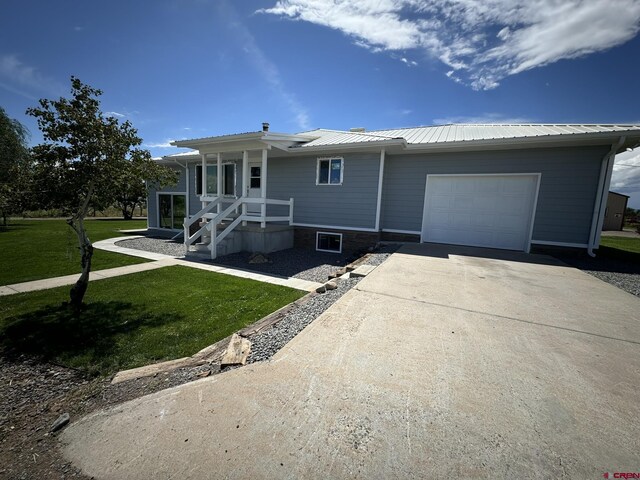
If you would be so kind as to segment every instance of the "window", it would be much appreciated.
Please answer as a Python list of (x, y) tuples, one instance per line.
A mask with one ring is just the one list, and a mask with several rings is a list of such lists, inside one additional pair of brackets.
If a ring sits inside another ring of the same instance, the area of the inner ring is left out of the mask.
[(160, 228), (175, 229), (182, 229), (184, 220), (186, 216), (186, 196), (183, 194), (158, 194), (159, 218), (159, 224)]
[(317, 176), (316, 185), (341, 185), (343, 181), (343, 168), (344, 158), (319, 158), (317, 166)]
[(316, 237), (316, 250), (337, 253), (341, 253), (342, 249), (342, 234), (334, 233), (321, 232), (317, 232)]
[(257, 166), (252, 166), (254, 167), (250, 167), (250, 188), (257, 188), (255, 189), (261, 188), (261, 167)]
[[(222, 177), (222, 195), (235, 195), (235, 168), (237, 166), (233, 163), (222, 164), (223, 179)], [(207, 165), (207, 183), (206, 187), (207, 195), (217, 195), (217, 165)], [(202, 195), (202, 165), (196, 165), (195, 179), (196, 195)]]

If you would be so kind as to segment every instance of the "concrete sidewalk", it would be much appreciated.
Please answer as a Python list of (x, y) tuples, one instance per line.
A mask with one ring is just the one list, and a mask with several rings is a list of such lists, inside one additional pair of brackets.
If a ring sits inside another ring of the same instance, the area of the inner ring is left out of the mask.
[[(94, 281), (177, 265), (268, 283), (310, 292), (322, 285), (321, 283), (309, 281), (292, 277), (280, 277), (243, 270), (189, 261), (167, 255), (121, 247), (115, 244), (120, 240), (140, 237), (138, 236), (125, 236), (97, 242), (93, 246), (98, 249), (154, 260), (150, 262), (94, 271), (90, 271), (90, 281)], [(38, 280), (3, 286), (0, 286), (0, 296), (10, 295), (71, 285), (75, 284), (80, 273), (64, 276)]]
[(601, 478), (604, 471), (636, 472), (640, 463), (640, 403), (637, 396), (640, 373), (640, 299), (548, 257), (449, 246), (407, 245), (359, 283), (266, 363), (252, 365), (146, 396), (73, 422), (61, 436), (66, 457), (95, 479), (323, 478)]

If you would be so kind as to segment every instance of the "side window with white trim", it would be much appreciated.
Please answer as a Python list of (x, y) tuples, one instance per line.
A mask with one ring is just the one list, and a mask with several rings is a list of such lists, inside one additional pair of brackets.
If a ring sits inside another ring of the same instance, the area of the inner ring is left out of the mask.
[(317, 172), (316, 185), (340, 185), (343, 183), (344, 165), (344, 159), (341, 157), (334, 157), (330, 158), (318, 158), (317, 165)]

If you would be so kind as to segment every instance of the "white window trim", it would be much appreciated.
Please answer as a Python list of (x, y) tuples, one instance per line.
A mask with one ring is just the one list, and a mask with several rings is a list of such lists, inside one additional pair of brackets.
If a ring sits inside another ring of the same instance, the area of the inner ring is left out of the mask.
[[(316, 178), (316, 186), (337, 186), (343, 184), (344, 170), (344, 157), (317, 157)], [(320, 161), (329, 161), (329, 165), (331, 164), (331, 160), (340, 160), (341, 164), (340, 173), (340, 183), (330, 183), (331, 171), (330, 166), (329, 169), (328, 183), (319, 183)]]
[[(180, 195), (185, 196), (185, 203), (187, 196), (186, 192), (172, 191), (156, 191), (157, 224), (157, 227), (151, 227), (163, 231), (169, 231), (178, 232), (183, 230), (181, 229), (169, 228), (165, 228), (161, 226), (161, 222), (160, 217), (161, 213), (160, 210), (159, 195), (169, 195), (173, 196)], [(191, 214), (187, 211), (187, 217)]]
[[(221, 196), (231, 198), (237, 198), (237, 165), (235, 161), (229, 161), (221, 163), (221, 165), (224, 172), (225, 165), (233, 165), (233, 178), (234, 176), (233, 185), (234, 189), (233, 193), (226, 193)], [(198, 179), (197, 173), (194, 171), (194, 182), (196, 187), (195, 191), (197, 196), (197, 191), (202, 188), (201, 182), (199, 186), (197, 181)], [(209, 193), (202, 194), (202, 193), (198, 196), (201, 198), (214, 198), (218, 196), (217, 194), (207, 194)], [(201, 172), (202, 172), (202, 165), (198, 164), (196, 165), (196, 172), (199, 168)], [(217, 166), (217, 163), (207, 163), (207, 167), (210, 166)], [(224, 177), (222, 184), (224, 189)], [(201, 174), (202, 179), (202, 173)]]
[[(316, 240), (315, 244), (316, 250), (317, 251), (332, 253), (336, 253), (340, 254), (342, 253), (343, 241), (343, 237), (342, 233), (323, 231), (317, 231), (316, 234)], [(320, 233), (321, 234), (339, 236), (340, 240), (340, 247), (338, 251), (334, 250), (332, 250), (322, 249), (318, 248), (318, 242)]]

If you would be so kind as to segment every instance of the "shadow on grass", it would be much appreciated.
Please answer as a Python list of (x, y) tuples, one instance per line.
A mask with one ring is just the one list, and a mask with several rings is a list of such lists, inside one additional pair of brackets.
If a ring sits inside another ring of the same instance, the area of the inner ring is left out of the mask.
[[(151, 314), (143, 308), (126, 302), (111, 301), (86, 304), (79, 312), (67, 304), (47, 306), (35, 311), (6, 319), (4, 331), (0, 331), (0, 345), (6, 355), (28, 354), (50, 361), (77, 368), (91, 375), (106, 374), (120, 369), (129, 359), (131, 350), (135, 349), (136, 354), (144, 353), (139, 350), (145, 346), (130, 341), (140, 329), (158, 327), (180, 321), (180, 316), (165, 314)], [(128, 344), (128, 349), (120, 343)]]
[(23, 223), (14, 223), (10, 221), (9, 222), (6, 226), (4, 225), (0, 225), (0, 233), (18, 231), (27, 229), (29, 226)]
[(606, 246), (602, 246), (595, 252), (597, 257), (593, 258), (589, 257), (585, 252), (569, 253), (563, 253), (553, 254), (560, 260), (574, 267), (584, 270), (588, 270), (602, 272), (627, 273), (632, 274), (640, 274), (640, 253), (637, 253)]

